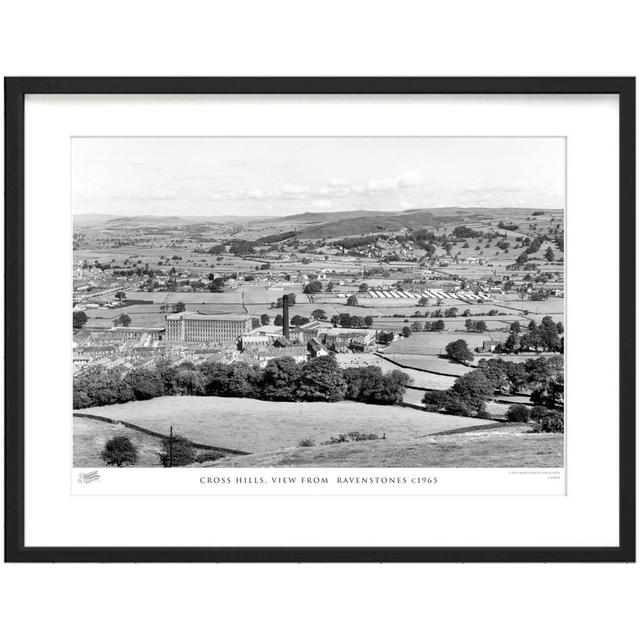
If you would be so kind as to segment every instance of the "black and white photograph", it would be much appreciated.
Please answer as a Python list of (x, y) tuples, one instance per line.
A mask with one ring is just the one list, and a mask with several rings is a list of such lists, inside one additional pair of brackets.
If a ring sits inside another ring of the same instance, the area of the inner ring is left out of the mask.
[(8, 505), (13, 517), (7, 540), (16, 560), (103, 558), (154, 561), (534, 561), (621, 560), (631, 555), (633, 455), (633, 258), (633, 82), (623, 79), (286, 79), (15, 79), (8, 83), (7, 300), (7, 391)]
[(565, 225), (566, 139), (560, 137), (78, 137), (71, 139), (71, 201), (73, 229), (73, 417), (73, 469), (194, 467), (202, 469), (251, 468), (516, 468), (562, 470), (565, 464), (565, 298)]

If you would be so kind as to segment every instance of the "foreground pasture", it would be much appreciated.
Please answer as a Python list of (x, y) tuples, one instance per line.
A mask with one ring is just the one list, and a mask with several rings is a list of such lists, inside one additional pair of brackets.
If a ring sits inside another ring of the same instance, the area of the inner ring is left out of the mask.
[(402, 441), (391, 439), (330, 445), (282, 450), (270, 453), (236, 457), (200, 465), (210, 467), (300, 467), (409, 468), (413, 467), (430, 468), (444, 467), (451, 468), (511, 468), (524, 467), (539, 468), (562, 467), (564, 463), (564, 443), (562, 434), (527, 434), (527, 427), (517, 426), (447, 435), (420, 437)]
[(335, 403), (311, 403), (269, 402), (244, 398), (184, 397), (167, 397), (87, 409), (80, 412), (127, 421), (167, 436), (171, 425), (174, 429), (174, 434), (186, 437), (197, 443), (255, 453), (296, 446), (302, 439), (309, 439), (318, 444), (342, 433), (357, 431), (385, 435), (390, 440), (411, 438), (441, 431), (491, 424), (490, 420), (435, 414), (402, 407), (371, 405), (346, 401)]

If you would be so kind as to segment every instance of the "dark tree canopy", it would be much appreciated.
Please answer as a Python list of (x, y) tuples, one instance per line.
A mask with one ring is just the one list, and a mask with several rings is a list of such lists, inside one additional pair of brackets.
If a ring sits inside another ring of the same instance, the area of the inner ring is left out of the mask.
[(322, 292), (322, 283), (318, 280), (314, 280), (305, 285), (303, 292), (306, 294), (316, 294)]
[(121, 326), (126, 327), (130, 326), (131, 322), (131, 317), (127, 314), (120, 314), (113, 322), (114, 326)]
[(84, 327), (88, 320), (88, 317), (84, 311), (73, 311), (73, 329), (80, 329)]
[(127, 436), (115, 436), (106, 442), (105, 446), (100, 455), (104, 462), (109, 466), (115, 466), (120, 467), (130, 465), (134, 465), (138, 459), (138, 449)]
[(464, 340), (460, 339), (446, 344), (445, 350), (449, 358), (458, 362), (465, 364), (474, 360), (474, 354), (469, 350), (467, 342)]
[(174, 466), (184, 466), (195, 463), (196, 457), (196, 453), (192, 443), (186, 438), (179, 436), (173, 436), (173, 438), (167, 438), (162, 440), (162, 450), (159, 454), (161, 464), (165, 467)]

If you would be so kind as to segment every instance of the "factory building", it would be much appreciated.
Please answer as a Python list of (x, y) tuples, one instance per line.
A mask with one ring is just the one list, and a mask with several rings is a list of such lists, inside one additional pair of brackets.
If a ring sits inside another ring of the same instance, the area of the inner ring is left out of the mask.
[(211, 315), (192, 312), (182, 312), (167, 316), (165, 321), (166, 331), (166, 340), (170, 342), (233, 343), (242, 335), (250, 331), (252, 327), (252, 321), (250, 316), (236, 315)]

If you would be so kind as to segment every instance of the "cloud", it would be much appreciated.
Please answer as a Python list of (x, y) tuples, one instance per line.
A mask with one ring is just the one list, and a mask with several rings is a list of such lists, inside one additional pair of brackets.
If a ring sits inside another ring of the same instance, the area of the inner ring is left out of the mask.
[(340, 188), (349, 187), (351, 183), (347, 180), (343, 178), (333, 178), (328, 181), (327, 186), (331, 188)]
[(366, 186), (366, 190), (372, 192), (377, 192), (392, 191), (396, 189), (398, 185), (397, 181), (394, 179), (380, 179), (378, 180), (370, 180)]
[(219, 201), (234, 200), (238, 198), (238, 194), (233, 191), (217, 191), (209, 194), (207, 199), (214, 201)]
[(418, 172), (412, 171), (408, 171), (401, 174), (397, 179), (399, 189), (400, 188), (418, 186), (424, 183), (424, 179)]
[(250, 190), (246, 193), (246, 197), (250, 199), (254, 199), (258, 200), (266, 198), (268, 194), (263, 189), (255, 188)]
[(156, 189), (151, 194), (151, 198), (153, 199), (166, 200), (174, 198), (178, 195), (177, 191), (170, 189)]
[(334, 203), (331, 200), (327, 199), (315, 199), (317, 200), (313, 200), (311, 204), (313, 208), (318, 209), (327, 209), (332, 207)]
[(294, 195), (305, 194), (310, 190), (306, 187), (297, 185), (287, 184), (282, 185), (282, 193), (286, 195)]
[(407, 171), (392, 178), (387, 178), (372, 180), (368, 182), (364, 190), (370, 192), (386, 192), (415, 187), (424, 184), (424, 179), (422, 175), (414, 171)]

